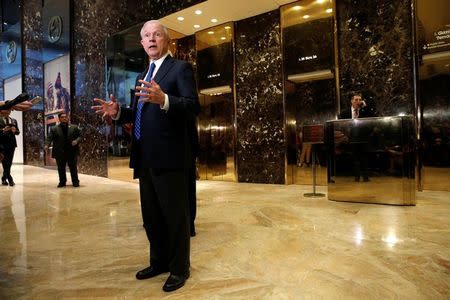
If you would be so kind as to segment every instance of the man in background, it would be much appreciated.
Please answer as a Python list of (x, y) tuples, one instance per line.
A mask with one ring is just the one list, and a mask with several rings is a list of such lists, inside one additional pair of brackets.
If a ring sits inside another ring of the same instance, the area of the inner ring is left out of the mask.
[(10, 117), (10, 110), (6, 110), (7, 114), (6, 114), (0, 118), (0, 150), (2, 153), (3, 158), (2, 161), (3, 171), (3, 175), (1, 179), (3, 185), (9, 185), (14, 187), (15, 183), (11, 175), (11, 168), (15, 150), (17, 144), (15, 136), (20, 133), (18, 126), (17, 120)]
[(59, 116), (59, 124), (55, 126), (51, 129), (46, 141), (45, 149), (48, 150), (50, 145), (53, 145), (52, 153), (52, 157), (56, 159), (59, 177), (59, 181), (58, 188), (65, 187), (67, 179), (66, 176), (66, 165), (69, 166), (73, 187), (79, 187), (79, 183), (77, 167), (77, 158), (79, 154), (79, 144), (81, 137), (80, 130), (77, 126), (69, 124), (69, 119), (66, 113), (61, 113)]

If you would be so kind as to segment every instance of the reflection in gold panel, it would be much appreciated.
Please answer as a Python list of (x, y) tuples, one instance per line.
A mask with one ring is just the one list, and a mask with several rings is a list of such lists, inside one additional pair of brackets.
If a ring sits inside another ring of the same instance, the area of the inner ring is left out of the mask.
[(200, 102), (202, 111), (198, 119), (199, 141), (199, 157), (198, 166), (201, 179), (229, 181), (236, 181), (234, 157), (235, 139), (235, 131), (233, 123), (234, 117), (234, 98), (232, 93), (226, 93), (226, 94), (210, 96), (211, 95), (200, 95)]
[(313, 184), (313, 175), (312, 165), (313, 153), (315, 154), (316, 180), (316, 185), (327, 185), (327, 168), (326, 149), (323, 144), (313, 145), (304, 141), (302, 130), (304, 125), (324, 124), (328, 120), (335, 119), (336, 103), (335, 55), (334, 34), (334, 0), (302, 0), (285, 5), (280, 8), (281, 17), (285, 108), (286, 156), (286, 182), (296, 184)]
[(312, 21), (318, 19), (326, 18), (333, 14), (334, 2), (333, 0), (325, 0), (321, 1), (315, 0), (302, 0), (285, 5), (280, 8), (281, 12), (281, 22), (282, 28), (284, 28)]
[(236, 181), (235, 162), (235, 125), (234, 69), (233, 40), (233, 23), (226, 23), (196, 33), (197, 67), (197, 75), (201, 112), (198, 118), (199, 146), (199, 156), (198, 165), (200, 178), (209, 180)]
[(416, 161), (414, 120), (412, 116), (403, 117), (383, 117), (339, 120), (327, 122), (327, 137), (330, 146), (329, 153), (329, 175), (328, 196), (329, 200), (352, 202), (358, 202), (403, 205), (416, 205), (415, 184), (415, 169)]

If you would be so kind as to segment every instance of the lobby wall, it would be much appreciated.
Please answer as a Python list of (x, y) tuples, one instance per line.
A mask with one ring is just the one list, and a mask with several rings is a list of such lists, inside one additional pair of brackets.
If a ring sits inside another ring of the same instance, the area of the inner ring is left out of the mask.
[(411, 1), (400, 1), (386, 0), (370, 1), (338, 0), (336, 3), (337, 13), (340, 80), (340, 104), (341, 110), (348, 108), (350, 104), (350, 96), (353, 91), (360, 91), (370, 104), (375, 104), (379, 116), (389, 116), (401, 114), (414, 114), (413, 61), (413, 42), (411, 7)]
[(237, 136), (237, 173), (239, 182), (268, 183), (275, 183), (279, 184), (285, 182), (285, 154), (283, 102), (281, 44), (280, 29), (280, 18), (279, 9), (261, 15), (236, 22), (235, 31), (236, 88)]
[[(238, 182), (272, 183), (285, 184), (285, 158), (286, 154), (284, 121), (282, 64), (279, 10), (273, 11), (236, 22), (235, 44), (237, 131), (236, 161)], [(353, 89), (361, 90), (369, 98), (374, 101), (381, 116), (396, 114), (400, 112), (414, 113), (413, 87), (412, 26), (410, 1), (379, 0), (374, 4), (352, 0), (337, 0), (338, 48), (341, 110), (348, 106), (348, 95)], [(105, 97), (105, 38), (112, 34), (148, 19), (156, 19), (202, 1), (137, 1), (76, 0), (72, 2), (72, 94), (72, 122), (80, 125), (84, 131), (79, 166), (81, 173), (107, 177), (107, 153), (106, 128), (100, 119), (90, 109), (94, 97)], [(30, 0), (23, 3), (23, 58), (24, 90), (39, 95), (43, 93), (42, 46), (42, 0)], [(42, 108), (24, 113), (25, 131), (24, 129), (26, 164), (42, 166), (44, 130)]]
[[(78, 0), (72, 2), (71, 25), (73, 29), (71, 34), (72, 112), (72, 122), (79, 125), (83, 131), (83, 138), (81, 144), (81, 154), (79, 160), (79, 173), (101, 176), (107, 176), (107, 144), (105, 134), (106, 128), (100, 118), (91, 111), (92, 99), (96, 97), (105, 98), (105, 40), (108, 36), (138, 23), (151, 19), (157, 19), (181, 9), (191, 6), (204, 0), (186, 0), (182, 1), (168, 0), (156, 0), (150, 1), (128, 0), (110, 1), (102, 0), (96, 1)], [(42, 26), (42, 0), (24, 1), (23, 14), (23, 45), (25, 52), (23, 63), (24, 85), (24, 90), (33, 95), (43, 95), (42, 42), (43, 37)], [(44, 166), (43, 155), (44, 139), (43, 108), (38, 108), (24, 113), (24, 122), (27, 126), (24, 131), (26, 164)]]

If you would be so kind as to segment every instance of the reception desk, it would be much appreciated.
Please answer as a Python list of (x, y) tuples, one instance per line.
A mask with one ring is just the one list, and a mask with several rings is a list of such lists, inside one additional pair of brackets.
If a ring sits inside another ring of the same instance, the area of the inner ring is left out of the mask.
[(415, 172), (416, 161), (414, 119), (410, 115), (401, 117), (384, 117), (338, 120), (326, 122), (325, 133), (329, 151), (328, 172), (328, 198), (335, 201), (358, 202), (400, 205), (415, 205), (416, 201)]

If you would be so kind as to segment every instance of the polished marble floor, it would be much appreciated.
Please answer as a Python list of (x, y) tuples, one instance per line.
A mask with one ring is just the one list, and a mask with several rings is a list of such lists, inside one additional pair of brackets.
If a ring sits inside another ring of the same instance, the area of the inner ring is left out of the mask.
[[(37, 167), (13, 165), (16, 187), (0, 186), (0, 299), (292, 299), (450, 299), (450, 192), (422, 192), (417, 194), (417, 205), (408, 207), (328, 201), (326, 198), (307, 198), (302, 195), (312, 190), (310, 186), (288, 185), (270, 185), (204, 181), (198, 183), (198, 205), (197, 236), (191, 239), (191, 277), (182, 289), (168, 294), (160, 290), (168, 274), (140, 282), (134, 278), (135, 272), (147, 264), (148, 248), (140, 217), (137, 183), (80, 175), (81, 187), (57, 189), (57, 171)], [(326, 187), (320, 187), (319, 192), (326, 193)]]

